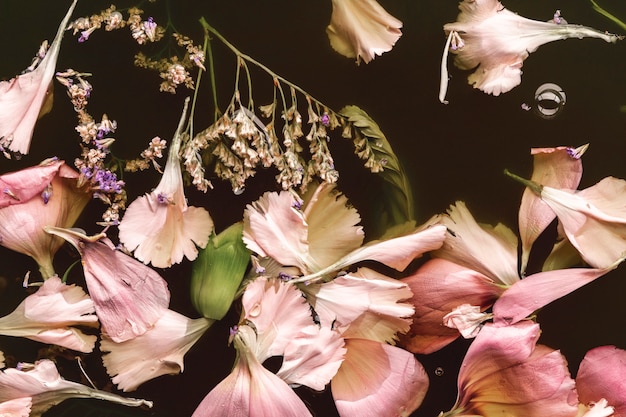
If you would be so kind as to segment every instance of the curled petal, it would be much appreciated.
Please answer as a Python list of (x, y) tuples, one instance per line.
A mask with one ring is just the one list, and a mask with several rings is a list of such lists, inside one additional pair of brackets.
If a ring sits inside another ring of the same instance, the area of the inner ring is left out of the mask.
[(4, 141), (8, 141), (8, 149), (19, 154), (28, 154), (35, 123), (42, 112), (42, 108), (51, 95), (50, 87), (54, 75), (62, 38), (77, 1), (74, 0), (70, 6), (58, 29), (55, 37), (49, 49), (36, 68), (10, 80), (0, 82), (0, 148)]
[(364, 339), (346, 339), (346, 345), (347, 351), (345, 359), (337, 374), (331, 382), (331, 389), (338, 411), (342, 417), (353, 417), (369, 416), (384, 417), (407, 416), (420, 406), (428, 388), (429, 383), (427, 375), (421, 364), (417, 361), (411, 353), (396, 347)]
[(389, 14), (374, 0), (332, 0), (333, 10), (330, 23), (326, 30), (332, 47), (339, 53), (349, 58), (356, 58), (357, 65), (362, 58), (365, 63), (369, 63), (377, 55), (390, 51), (402, 34), (400, 30), (402, 22)]
[(27, 417), (30, 415), (32, 404), (32, 398), (28, 397), (24, 397), (22, 398), (18, 398), (4, 402), (0, 403), (0, 416), (13, 417)]

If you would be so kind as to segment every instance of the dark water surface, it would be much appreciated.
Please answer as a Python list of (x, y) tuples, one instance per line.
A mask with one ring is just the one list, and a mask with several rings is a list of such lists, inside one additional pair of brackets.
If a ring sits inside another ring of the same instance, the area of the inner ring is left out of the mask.
[[(597, 39), (572, 39), (543, 45), (524, 62), (522, 84), (500, 97), (491, 97), (467, 85), (466, 74), (449, 65), (451, 73), (447, 107), (437, 101), (441, 55), (445, 41), (442, 24), (455, 21), (458, 11), (455, 0), (380, 0), (381, 5), (404, 23), (403, 34), (393, 50), (360, 67), (331, 50), (325, 31), (331, 15), (331, 1), (185, 0), (171, 2), (171, 17), (176, 29), (202, 43), (202, 30), (197, 20), (202, 16), (236, 46), (337, 111), (346, 104), (357, 104), (376, 120), (405, 165), (413, 186), (418, 222), (444, 210), (456, 200), (464, 200), (480, 223), (503, 223), (515, 230), (522, 187), (502, 175), (505, 168), (528, 177), (532, 166), (529, 148), (591, 144), (583, 159), (584, 173), (580, 188), (589, 187), (608, 175), (626, 179), (626, 115), (619, 107), (626, 104), (626, 41), (611, 45)], [(182, 88), (176, 96), (158, 92), (159, 75), (132, 67), (133, 55), (141, 50), (150, 55), (161, 47), (137, 47), (126, 29), (111, 33), (96, 31), (84, 45), (66, 33), (57, 67), (93, 73), (89, 80), (94, 88), (88, 110), (97, 119), (104, 113), (118, 122), (114, 152), (123, 158), (133, 159), (156, 134), (169, 141), (175, 129), (186, 93)], [(540, 342), (563, 351), (574, 373), (587, 349), (610, 343), (626, 349), (626, 266), (542, 309), (538, 317), (543, 331)], [(235, 311), (210, 329), (186, 356), (184, 373), (147, 382), (129, 396), (155, 400), (154, 410), (140, 411), (96, 404), (99, 411), (90, 409), (89, 401), (69, 401), (49, 411), (45, 416), (112, 415), (189, 416), (209, 390), (228, 374), (235, 354), (225, 346), (229, 327), (238, 320)], [(0, 78), (9, 79), (26, 67), (43, 39), (51, 39), (70, 1), (4, 0), (0, 1)], [(75, 115), (61, 85), (56, 84), (54, 108), (36, 127), (30, 154), (20, 161), (0, 159), (0, 172), (10, 172), (56, 155), (70, 162), (79, 154), (78, 137), (74, 131)], [(352, 154), (351, 146), (336, 133), (330, 143), (340, 175), (339, 187), (361, 213), (366, 234), (377, 222), (368, 209), (378, 202), (381, 184)], [(425, 402), (414, 416), (434, 416), (453, 405), (456, 394), (456, 373), (469, 342), (458, 341), (440, 352), (421, 358), (432, 383)], [(233, 196), (229, 185), (214, 179), (215, 190), (205, 194), (188, 189), (190, 204), (207, 206), (219, 231), (241, 218), (245, 206), (267, 190), (276, 190), (271, 173), (260, 173), (241, 196)], [(558, 8), (568, 21), (619, 34), (621, 28), (593, 11), (587, 0), (511, 0), (503, 3), (507, 8), (529, 18), (547, 21)], [(19, 302), (22, 292), (19, 284), (26, 270), (37, 268), (31, 259), (0, 248), (0, 276), (5, 277), (0, 288), (0, 313), (7, 314)], [(567, 94), (567, 105), (555, 119), (545, 120), (521, 108), (522, 103), (533, 104), (534, 91), (545, 82), (558, 83)], [(192, 317), (197, 316), (188, 301), (188, 262), (162, 272), (171, 287), (173, 309)], [(223, 109), (231, 97), (235, 64), (233, 54), (214, 41), (219, 98)], [(40, 344), (0, 336), (0, 349), (22, 361), (35, 361)], [(298, 390), (317, 416), (335, 416), (330, 395)], [(152, 172), (129, 176), (129, 201), (155, 186), (160, 178)], [(211, 97), (206, 83), (198, 103), (196, 126), (201, 129), (212, 123)], [(271, 99), (271, 79), (255, 72), (255, 104), (264, 104)], [(87, 356), (87, 371), (101, 388), (108, 382), (97, 355)], [(103, 208), (94, 200), (77, 225), (92, 233), (99, 231), (92, 221)], [(80, 0), (73, 16), (89, 15), (109, 6), (108, 1)], [(165, 0), (141, 6), (160, 23), (165, 22)], [(626, 2), (604, 0), (601, 4), (622, 19), (626, 19)], [(80, 380), (74, 361), (61, 362), (61, 372), (67, 379)], [(66, 246), (58, 253), (59, 263), (76, 255)], [(120, 9), (134, 4), (123, 0), (116, 4)]]

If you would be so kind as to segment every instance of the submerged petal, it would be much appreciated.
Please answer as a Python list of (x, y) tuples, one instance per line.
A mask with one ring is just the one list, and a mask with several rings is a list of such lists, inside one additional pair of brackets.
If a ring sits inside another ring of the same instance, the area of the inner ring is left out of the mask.
[(400, 30), (402, 22), (392, 16), (374, 0), (332, 0), (333, 9), (330, 23), (326, 30), (332, 47), (339, 53), (349, 58), (356, 58), (357, 64), (362, 60), (367, 64), (378, 55), (390, 51), (402, 34)]
[(588, 351), (580, 365), (576, 379), (576, 385), (580, 402), (585, 405), (605, 399), (608, 405), (614, 407), (615, 416), (622, 416), (626, 415), (626, 380), (624, 376), (626, 372), (626, 351), (613, 346), (602, 346)]

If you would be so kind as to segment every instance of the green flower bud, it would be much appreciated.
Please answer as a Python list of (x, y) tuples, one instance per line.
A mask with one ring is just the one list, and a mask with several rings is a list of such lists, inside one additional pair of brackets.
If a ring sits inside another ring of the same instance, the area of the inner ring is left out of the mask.
[(197, 259), (193, 262), (191, 284), (191, 301), (196, 310), (206, 318), (219, 320), (225, 316), (230, 307), (243, 278), (250, 260), (250, 252), (246, 247), (242, 239), (243, 223), (239, 222), (230, 226), (218, 235), (212, 234), (206, 247), (200, 251)]

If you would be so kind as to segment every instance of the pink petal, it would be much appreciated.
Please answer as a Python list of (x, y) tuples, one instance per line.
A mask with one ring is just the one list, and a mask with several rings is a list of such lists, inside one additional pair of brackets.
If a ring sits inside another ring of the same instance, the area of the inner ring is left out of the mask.
[(313, 323), (310, 308), (302, 294), (294, 285), (274, 279), (269, 280), (261, 277), (248, 284), (242, 298), (242, 304), (244, 311), (243, 318), (253, 323), (258, 335), (258, 346), (255, 353), (258, 360), (262, 362), (272, 356), (282, 356), (286, 347), (290, 342), (294, 335)]
[[(539, 184), (557, 188), (574, 190), (578, 187), (582, 174), (582, 164), (581, 157), (589, 145), (585, 145), (576, 149), (567, 147), (547, 148), (537, 148), (530, 150), (533, 157), (533, 172), (531, 180)], [(522, 248), (521, 272), (525, 271), (530, 251), (535, 240), (556, 217), (555, 213), (530, 189), (526, 188), (522, 197), (519, 212), (519, 225)]]
[(276, 375), (289, 384), (304, 385), (321, 392), (335, 375), (341, 364), (345, 355), (344, 340), (338, 332), (326, 327), (319, 327), (315, 325), (310, 325), (295, 334), (285, 348), (283, 362)]
[(29, 397), (22, 397), (24, 398), (19, 398), (0, 403), (0, 416), (13, 417), (27, 417), (30, 415), (32, 404), (32, 399)]
[(0, 81), (0, 146), (2, 141), (11, 138), (8, 150), (21, 154), (28, 154), (34, 127), (48, 94), (48, 90), (54, 75), (62, 38), (77, 1), (74, 0), (70, 6), (58, 29), (55, 37), (45, 56), (33, 71), (22, 74), (8, 81)]
[(427, 262), (412, 275), (401, 280), (408, 284), (413, 294), (411, 301), (415, 308), (415, 313), (409, 333), (400, 337), (400, 344), (411, 352), (423, 354), (429, 354), (442, 348), (460, 336), (458, 330), (447, 327), (443, 324), (444, 316), (462, 304), (468, 304), (480, 306), (483, 311), (489, 308), (504, 290), (484, 275), (444, 259), (436, 258)]
[(574, 382), (570, 377), (566, 362), (560, 352), (540, 345), (536, 347), (536, 342), (539, 336), (539, 326), (529, 321), (523, 321), (510, 326), (500, 327), (485, 325), (468, 350), (462, 364), (458, 379), (459, 396), (453, 410), (461, 410), (468, 415), (480, 415), (543, 416), (576, 417), (578, 409)]
[(443, 225), (434, 225), (407, 235), (387, 240), (370, 242), (364, 246), (352, 252), (337, 262), (337, 270), (347, 266), (366, 260), (373, 260), (384, 264), (397, 270), (402, 271), (415, 259), (425, 253), (440, 248), (445, 237), (446, 229)]
[(48, 232), (62, 237), (75, 246), (81, 252), (84, 273), (90, 295), (93, 301), (104, 332), (114, 341), (118, 343), (131, 339), (146, 332), (167, 310), (170, 297), (166, 282), (158, 273), (127, 255), (113, 248), (111, 242), (101, 235), (90, 238), (84, 235), (67, 229), (53, 228), (45, 228)]
[(303, 210), (308, 232), (307, 237), (309, 245), (309, 252), (317, 265), (324, 268), (362, 245), (364, 234), (362, 227), (358, 225), (361, 219), (356, 209), (348, 204), (347, 198), (336, 190), (334, 184), (322, 183), (315, 190), (311, 196), (305, 197), (305, 204)]
[(542, 187), (541, 197), (554, 211), (562, 224), (565, 234), (574, 247), (578, 250), (585, 261), (590, 265), (597, 268), (608, 268), (621, 258), (626, 250), (626, 181), (614, 178), (608, 177), (591, 187), (577, 193), (573, 193), (549, 187)]
[(485, 275), (495, 282), (510, 285), (520, 279), (517, 269), (517, 236), (507, 227), (501, 224), (496, 225), (495, 227), (477, 223), (467, 208), (464, 202), (458, 201), (448, 209), (447, 216), (442, 217), (442, 222), (451, 232), (446, 235), (446, 239), (441, 249), (435, 252), (434, 256), (446, 259)]
[(43, 190), (51, 183), (53, 178), (59, 173), (60, 167), (65, 165), (64, 161), (55, 159), (47, 161), (43, 164), (23, 169), (19, 171), (4, 174), (0, 176), (0, 209), (12, 205), (20, 204), (35, 197), (39, 197)]
[(268, 256), (273, 258), (283, 265), (288, 266), (297, 266), (304, 274), (312, 262), (310, 257), (307, 236), (307, 225), (301, 213), (293, 207), (295, 200), (289, 192), (284, 191), (280, 193), (266, 193), (257, 201), (247, 206), (244, 215), (244, 228), (243, 239), (249, 249), (261, 256)]
[(619, 265), (617, 264), (605, 269), (574, 268), (541, 272), (530, 276), (519, 281), (507, 289), (495, 303), (493, 309), (494, 323), (502, 325), (509, 325), (517, 322), (525, 318), (535, 311), (604, 275)]
[(609, 406), (613, 406), (615, 409), (614, 417), (622, 417), (626, 416), (626, 380), (624, 376), (626, 373), (626, 351), (612, 346), (602, 346), (588, 351), (580, 365), (576, 379), (576, 385), (580, 402), (584, 404), (588, 404), (592, 402), (596, 402), (603, 398), (607, 400)]
[(420, 406), (428, 388), (429, 383), (428, 377), (420, 363), (416, 360), (412, 354), (396, 347), (365, 339), (346, 339), (346, 345), (347, 351), (345, 359), (337, 374), (331, 382), (331, 388), (337, 409), (342, 417), (362, 417), (366, 416), (377, 417), (408, 415)]
[(402, 22), (390, 15), (374, 0), (332, 0), (333, 10), (330, 23), (327, 30), (331, 45), (338, 53), (350, 58), (356, 58), (358, 64), (362, 58), (365, 63), (369, 63), (377, 55), (390, 51), (401, 35)]
[[(367, 268), (361, 268), (355, 273), (338, 277), (328, 283), (300, 286), (318, 316), (321, 325), (328, 328), (332, 327), (344, 332), (359, 318), (369, 312), (366, 331), (377, 341), (393, 341), (397, 331), (407, 332), (410, 321), (406, 318), (411, 316), (414, 312), (412, 305), (400, 302), (409, 298), (413, 295), (405, 283), (385, 276)], [(398, 326), (391, 330), (383, 331), (385, 324), (392, 324)], [(353, 329), (352, 335), (356, 336), (357, 329)]]
[(251, 351), (254, 347), (254, 330), (243, 324), (235, 335), (234, 344), (238, 351), (237, 361), (231, 373), (206, 396), (191, 417), (265, 417), (269, 416), (294, 417), (306, 417), (311, 415), (308, 409), (291, 388), (281, 379), (263, 367)]
[(100, 345), (101, 352), (111, 352), (103, 355), (102, 359), (109, 375), (113, 377), (112, 382), (125, 392), (132, 391), (145, 382), (162, 375), (177, 374), (183, 371), (184, 367), (183, 358), (186, 353), (214, 322), (203, 318), (191, 319), (171, 310), (167, 310), (155, 324), (152, 328), (141, 335), (120, 343), (113, 342), (104, 335)]

